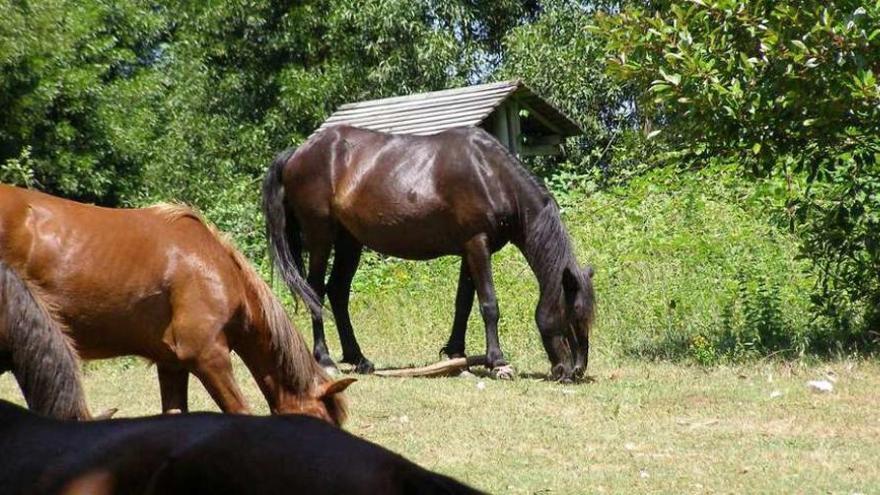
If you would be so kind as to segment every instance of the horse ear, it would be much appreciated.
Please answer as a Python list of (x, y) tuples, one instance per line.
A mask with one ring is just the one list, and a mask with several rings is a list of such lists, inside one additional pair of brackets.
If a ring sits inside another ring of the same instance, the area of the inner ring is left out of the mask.
[(319, 399), (328, 398), (334, 395), (342, 392), (358, 379), (355, 378), (344, 378), (342, 379), (325, 383), (319, 389), (317, 396)]
[(577, 276), (567, 267), (563, 269), (562, 280), (562, 284), (566, 297), (570, 297), (577, 293), (580, 288), (580, 285)]

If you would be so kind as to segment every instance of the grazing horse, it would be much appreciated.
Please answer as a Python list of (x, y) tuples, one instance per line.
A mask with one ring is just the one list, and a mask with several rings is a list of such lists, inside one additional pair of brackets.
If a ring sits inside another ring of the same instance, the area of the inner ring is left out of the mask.
[(426, 470), (388, 450), (310, 417), (295, 415), (267, 417), (252, 417), (206, 413), (88, 422), (67, 422), (40, 417), (7, 402), (0, 401), (0, 489), (4, 494), (56, 495), (160, 494), (164, 495), (265, 494), (276, 493), (319, 494), (476, 494), (481, 493), (453, 479)]
[(77, 374), (77, 358), (98, 359), (124, 355), (142, 356), (157, 364), (163, 411), (187, 410), (188, 373), (195, 373), (223, 412), (248, 413), (249, 409), (233, 375), (230, 351), (238, 353), (256, 380), (273, 413), (307, 413), (339, 425), (345, 417), (345, 401), (339, 394), (351, 380), (333, 381), (312, 358), (301, 335), (293, 327), (280, 303), (241, 253), (191, 209), (176, 205), (162, 205), (141, 209), (110, 209), (81, 204), (33, 191), (0, 185), (0, 360), (0, 372), (12, 369), (29, 403), (36, 411), (62, 418), (88, 418)]
[[(269, 168), (263, 184), (263, 207), (274, 260), (289, 288), (306, 301), (312, 313), (315, 358), (326, 367), (334, 366), (326, 347), (321, 309), (325, 291), (329, 298), (343, 350), (343, 362), (354, 364), (358, 372), (371, 372), (374, 366), (364, 357), (354, 335), (348, 309), (350, 286), (364, 246), (385, 254), (407, 259), (424, 260), (452, 254), (462, 257), (453, 329), (443, 352), (454, 358), (464, 355), (466, 325), (476, 291), (485, 328), (488, 366), (502, 379), (512, 374), (500, 348), (497, 329), (499, 314), (490, 265), (491, 255), (510, 241), (521, 250), (537, 278), (541, 293), (535, 316), (554, 378), (566, 381), (583, 374), (587, 366), (590, 330), (594, 312), (592, 270), (578, 265), (556, 204), (549, 192), (492, 136), (480, 128), (457, 128), (431, 136), (393, 135), (346, 126), (333, 126), (317, 133), (298, 149), (283, 151)], [(326, 289), (324, 278), (331, 250), (336, 254)], [(302, 252), (308, 252), (308, 272), (305, 280)]]

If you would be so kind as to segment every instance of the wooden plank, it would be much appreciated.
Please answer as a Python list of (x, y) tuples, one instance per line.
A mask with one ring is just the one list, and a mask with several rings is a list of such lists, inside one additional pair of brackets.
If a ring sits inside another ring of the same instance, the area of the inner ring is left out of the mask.
[(562, 140), (562, 136), (557, 134), (551, 135), (545, 135), (539, 136), (527, 135), (527, 144), (531, 146), (548, 145), (557, 145), (561, 144)]
[(520, 139), (520, 134), (521, 130), (520, 126), (519, 107), (518, 102), (511, 100), (507, 104), (507, 114), (509, 138), (509, 148), (514, 155), (518, 155), (521, 146)]
[(479, 355), (445, 360), (440, 362), (420, 367), (393, 369), (375, 370), (374, 374), (381, 377), (433, 377), (454, 375), (471, 366), (484, 366), (488, 363), (485, 355)]

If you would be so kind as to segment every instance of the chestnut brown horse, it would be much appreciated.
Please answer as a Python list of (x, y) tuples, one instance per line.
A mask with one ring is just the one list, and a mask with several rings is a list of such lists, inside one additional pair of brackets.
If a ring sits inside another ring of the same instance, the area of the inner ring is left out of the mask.
[(191, 209), (176, 205), (162, 205), (141, 209), (111, 209), (82, 204), (23, 189), (0, 185), (0, 275), (3, 279), (0, 319), (0, 372), (12, 369), (33, 409), (58, 417), (88, 418), (77, 374), (77, 358), (98, 359), (124, 355), (142, 356), (157, 364), (163, 411), (187, 411), (188, 373), (197, 376), (223, 412), (246, 413), (250, 411), (234, 378), (230, 350), (238, 353), (256, 380), (273, 413), (305, 413), (339, 425), (345, 417), (345, 401), (339, 394), (351, 380), (333, 381), (312, 358), (301, 335), (293, 327), (281, 305), (241, 253)]
[[(507, 378), (512, 372), (501, 351), (497, 329), (499, 314), (491, 270), (490, 256), (510, 241), (521, 250), (539, 282), (540, 296), (535, 316), (554, 378), (569, 381), (586, 371), (594, 306), (592, 270), (579, 266), (553, 197), (493, 136), (478, 128), (452, 129), (433, 136), (392, 135), (346, 126), (334, 126), (318, 132), (298, 149), (282, 152), (269, 169), (263, 185), (263, 206), (274, 260), (289, 287), (307, 302), (312, 312), (315, 356), (323, 366), (334, 366), (326, 348), (321, 307), (326, 291), (340, 335), (344, 362), (355, 364), (358, 372), (370, 372), (373, 366), (363, 355), (355, 337), (348, 311), (350, 287), (364, 246), (392, 256), (420, 260), (455, 254), (462, 258), (452, 333), (443, 351), (452, 357), (463, 355), (466, 327), (476, 291), (486, 332), (487, 360), (496, 375)], [(324, 282), (331, 249), (336, 253), (328, 284)], [(303, 251), (308, 253), (308, 274), (303, 278)]]

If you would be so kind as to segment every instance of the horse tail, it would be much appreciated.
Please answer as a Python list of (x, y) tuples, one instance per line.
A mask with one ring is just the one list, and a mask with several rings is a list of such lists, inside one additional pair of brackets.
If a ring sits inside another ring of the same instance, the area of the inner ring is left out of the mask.
[(320, 300), (301, 274), (303, 268), (301, 230), (295, 217), (287, 215), (282, 177), (284, 166), (297, 149), (289, 148), (279, 154), (270, 166), (263, 181), (262, 192), (262, 207), (266, 223), (266, 235), (269, 246), (270, 256), (289, 289), (303, 300), (313, 315), (321, 315), (322, 307)]
[(8, 265), (0, 260), (0, 321), (4, 321), (11, 349), (12, 369), (30, 409), (43, 415), (63, 419), (90, 419), (80, 378), (78, 355), (63, 331), (63, 326), (54, 319), (51, 312), (25, 281), (20, 278)]

